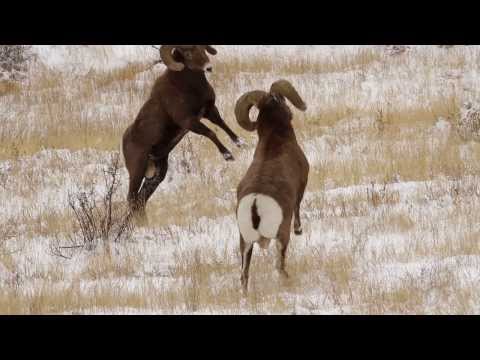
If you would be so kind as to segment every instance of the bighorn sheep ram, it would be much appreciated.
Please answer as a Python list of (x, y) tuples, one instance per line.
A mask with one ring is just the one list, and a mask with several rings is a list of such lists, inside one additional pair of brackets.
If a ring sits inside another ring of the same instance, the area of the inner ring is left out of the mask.
[[(306, 157), (297, 142), (292, 123), (292, 114), (285, 100), (286, 97), (298, 110), (306, 111), (307, 106), (292, 85), (287, 80), (280, 80), (273, 84), (269, 93), (262, 91), (248, 92), (239, 99), (236, 105), (235, 114), (238, 122), (246, 131), (258, 131), (259, 141), (254, 156), (253, 162), (237, 188), (237, 217), (240, 234), (240, 250), (242, 258), (242, 269), (241, 282), (245, 293), (248, 287), (249, 270), (254, 242), (265, 249), (272, 239), (276, 239), (278, 253), (276, 267), (282, 277), (288, 277), (285, 267), (285, 257), (290, 238), (292, 217), (295, 216), (294, 227), (295, 234), (300, 235), (302, 231), (300, 216), (300, 206), (308, 180), (309, 164)], [(250, 112), (252, 106), (256, 106), (259, 112), (256, 123), (251, 121)]]
[(216, 56), (217, 52), (211, 45), (164, 45), (159, 49), (161, 59), (168, 69), (155, 81), (150, 97), (141, 110), (135, 121), (123, 134), (122, 149), (126, 167), (130, 177), (129, 181), (128, 202), (133, 214), (138, 218), (144, 218), (146, 203), (165, 177), (168, 169), (168, 158), (170, 153), (189, 131), (209, 138), (216, 146), (226, 160), (230, 161), (234, 160), (232, 154), (219, 140), (213, 131), (200, 122), (203, 117), (223, 129), (236, 145), (241, 147), (241, 141), (235, 133), (227, 126), (215, 105), (216, 94), (206, 78), (205, 72), (211, 72), (212, 68), (207, 53)]

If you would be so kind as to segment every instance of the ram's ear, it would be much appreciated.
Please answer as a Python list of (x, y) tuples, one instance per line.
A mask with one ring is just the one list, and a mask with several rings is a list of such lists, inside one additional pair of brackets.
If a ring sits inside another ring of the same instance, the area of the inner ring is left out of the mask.
[(218, 53), (216, 49), (209, 45), (205, 45), (205, 48), (208, 53), (212, 55), (216, 55)]
[(165, 45), (160, 48), (160, 54), (161, 58), (164, 63), (170, 70), (175, 71), (182, 71), (184, 68), (184, 64), (179, 61), (178, 55), (178, 51), (177, 46), (173, 45)]

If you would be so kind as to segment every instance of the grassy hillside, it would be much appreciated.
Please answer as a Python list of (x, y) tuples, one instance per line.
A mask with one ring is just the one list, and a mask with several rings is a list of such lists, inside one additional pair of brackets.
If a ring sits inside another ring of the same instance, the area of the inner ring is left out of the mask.
[[(237, 149), (222, 132), (207, 123), (234, 154), (236, 162), (226, 163), (211, 142), (190, 133), (172, 155), (169, 173), (147, 207), (149, 225), (137, 228), (120, 241), (99, 242), (92, 250), (76, 247), (84, 240), (70, 204), (73, 197), (85, 192), (100, 210), (105, 187), (104, 172), (117, 152), (122, 131), (134, 120), (163, 66), (148, 69), (155, 54), (143, 47), (96, 47), (78, 48), (39, 48), (40, 59), (23, 83), (0, 83), (0, 106), (2, 110), (0, 133), (0, 282), (0, 313), (417, 313), (480, 313), (480, 291), (477, 285), (480, 266), (480, 190), (479, 186), (480, 144), (462, 140), (455, 131), (463, 102), (478, 100), (480, 47), (417, 47), (393, 57), (382, 47), (220, 47), (211, 81), (216, 90), (219, 108), (229, 125), (248, 142), (244, 149)], [(294, 111), (294, 126), (312, 167), (303, 209), (304, 235), (293, 238), (286, 258), (291, 281), (282, 283), (274, 271), (274, 246), (265, 251), (255, 247), (251, 271), (251, 291), (247, 299), (241, 296), (237, 229), (234, 215), (235, 189), (251, 161), (257, 138), (238, 127), (232, 111), (236, 101), (246, 90), (266, 89), (280, 77), (292, 81), (309, 106), (308, 113)], [(113, 197), (113, 208), (123, 211), (129, 177), (122, 165), (118, 174), (121, 182)]]

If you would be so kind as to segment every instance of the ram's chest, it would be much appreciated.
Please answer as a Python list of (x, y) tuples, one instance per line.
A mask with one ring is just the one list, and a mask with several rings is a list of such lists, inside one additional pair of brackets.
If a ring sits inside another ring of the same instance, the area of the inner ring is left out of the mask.
[(209, 84), (199, 95), (198, 93), (198, 98), (201, 103), (201, 107), (207, 107), (215, 103), (216, 98), (215, 93), (212, 87)]
[(215, 99), (209, 96), (208, 97), (203, 94), (198, 94), (198, 96), (190, 96), (183, 102), (183, 106), (187, 107), (189, 111), (193, 114), (197, 116), (204, 117), (206, 114), (207, 110), (215, 101)]

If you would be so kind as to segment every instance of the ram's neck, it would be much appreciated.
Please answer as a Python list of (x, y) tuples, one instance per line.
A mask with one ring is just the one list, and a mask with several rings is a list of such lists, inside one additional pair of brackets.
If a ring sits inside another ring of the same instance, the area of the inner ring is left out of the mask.
[(280, 126), (276, 127), (267, 126), (263, 127), (259, 126), (258, 130), (259, 140), (257, 148), (257, 153), (263, 153), (266, 158), (275, 158), (281, 155), (283, 151), (282, 149), (288, 148), (292, 144), (296, 144), (296, 138), (295, 133), (293, 127), (289, 124), (281, 124)]
[(195, 88), (199, 88), (208, 85), (208, 81), (203, 71), (193, 71), (189, 69), (185, 69), (179, 72), (168, 70), (167, 71), (166, 75), (170, 82), (176, 86), (176, 87), (184, 89), (185, 88), (190, 89)]
[(277, 139), (282, 139), (282, 141), (290, 139), (290, 138), (294, 140), (296, 139), (295, 133), (291, 122), (276, 120), (268, 121), (262, 120), (264, 121), (259, 121), (258, 128), (258, 134), (260, 139), (274, 139), (274, 141)]

